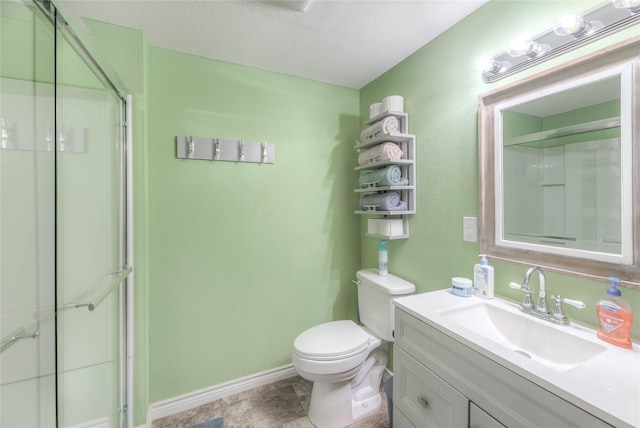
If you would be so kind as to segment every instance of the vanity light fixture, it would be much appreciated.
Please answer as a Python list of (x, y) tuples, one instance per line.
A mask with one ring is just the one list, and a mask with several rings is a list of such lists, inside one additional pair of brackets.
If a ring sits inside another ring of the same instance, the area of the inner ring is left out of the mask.
[(640, 0), (607, 0), (606, 2), (584, 13), (576, 13), (562, 17), (555, 23), (554, 27), (534, 37), (514, 39), (509, 45), (507, 50), (489, 59), (480, 67), (482, 79), (485, 83), (492, 83), (547, 60), (566, 53), (586, 44), (614, 33), (632, 25), (640, 23)]
[(640, 13), (640, 0), (612, 0), (611, 2), (614, 7), (622, 9), (626, 9), (630, 11), (632, 14), (636, 14)]

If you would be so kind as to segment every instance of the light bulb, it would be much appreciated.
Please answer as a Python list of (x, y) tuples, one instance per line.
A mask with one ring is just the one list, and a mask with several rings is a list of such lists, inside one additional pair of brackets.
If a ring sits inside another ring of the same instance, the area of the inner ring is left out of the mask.
[(632, 13), (640, 13), (640, 0), (612, 0), (611, 2), (614, 7), (621, 9), (627, 9)]
[(518, 57), (526, 55), (531, 58), (534, 58), (541, 55), (545, 53), (549, 50), (549, 46), (545, 44), (540, 44), (535, 42), (529, 38), (516, 38), (511, 41), (507, 50), (508, 54), (513, 57)]
[(595, 21), (591, 22), (584, 19), (584, 16), (579, 12), (566, 15), (557, 20), (552, 31), (561, 36), (571, 35), (575, 38), (579, 38), (590, 34), (604, 27), (600, 22)]
[(502, 73), (507, 69), (513, 65), (509, 62), (505, 61), (499, 61), (495, 59), (489, 58), (484, 58), (476, 61), (476, 68), (483, 74), (481, 75), (489, 77), (491, 76)]

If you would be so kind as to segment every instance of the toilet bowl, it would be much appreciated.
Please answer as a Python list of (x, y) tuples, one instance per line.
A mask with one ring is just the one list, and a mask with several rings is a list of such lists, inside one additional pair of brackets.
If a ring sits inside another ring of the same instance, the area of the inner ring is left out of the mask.
[(318, 428), (337, 428), (346, 426), (375, 412), (380, 408), (381, 400), (379, 389), (381, 378), (387, 362), (387, 354), (381, 347), (384, 342), (351, 320), (330, 322), (316, 326), (304, 332), (295, 339), (292, 359), (295, 368), (302, 377), (314, 382), (308, 419)]
[(390, 274), (386, 277), (378, 276), (376, 270), (370, 269), (357, 272), (358, 296), (360, 315), (365, 326), (361, 326), (350, 320), (332, 321), (311, 328), (303, 332), (295, 339), (292, 354), (292, 362), (301, 377), (313, 382), (311, 400), (308, 417), (317, 428), (338, 428), (347, 426), (378, 411), (382, 402), (380, 391), (382, 375), (387, 364), (387, 354), (385, 350), (387, 343), (392, 340), (393, 326), (393, 310), (392, 299), (415, 292), (414, 285)]

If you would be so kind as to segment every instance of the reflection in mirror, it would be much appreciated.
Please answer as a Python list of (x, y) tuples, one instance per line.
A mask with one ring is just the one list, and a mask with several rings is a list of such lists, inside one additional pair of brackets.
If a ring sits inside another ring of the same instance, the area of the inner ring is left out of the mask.
[[(516, 241), (543, 244), (556, 247), (622, 255), (622, 197), (621, 172), (624, 166), (620, 154), (620, 75), (595, 82), (581, 88), (581, 93), (574, 90), (564, 91), (502, 109), (502, 155), (504, 215), (503, 232), (505, 241)], [(579, 96), (570, 96), (572, 91)]]
[(600, 52), (482, 96), (480, 104), (481, 235), (481, 252), (500, 258), (531, 264), (537, 264), (582, 276), (619, 276), (631, 287), (640, 289), (640, 275), (637, 232), (638, 224), (638, 150), (633, 148), (638, 142), (637, 108), (638, 104), (638, 38), (618, 48)]

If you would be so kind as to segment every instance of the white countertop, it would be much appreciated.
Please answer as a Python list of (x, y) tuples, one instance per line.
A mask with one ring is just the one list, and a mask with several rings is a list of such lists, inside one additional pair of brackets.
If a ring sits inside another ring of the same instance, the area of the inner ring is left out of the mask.
[(571, 403), (616, 427), (640, 427), (640, 345), (634, 342), (632, 350), (611, 345), (597, 338), (595, 328), (573, 321), (570, 326), (555, 325), (547, 321), (539, 321), (605, 347), (606, 350), (577, 366), (565, 371), (558, 371), (523, 356), (473, 331), (473, 326), (464, 326), (439, 314), (443, 309), (460, 308), (482, 302), (504, 306), (517, 312), (519, 304), (500, 298), (487, 301), (475, 296), (465, 298), (456, 296), (448, 289), (399, 298), (394, 301), (395, 306), (469, 347), (477, 351)]

